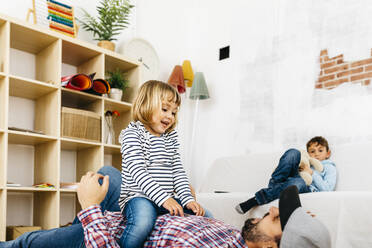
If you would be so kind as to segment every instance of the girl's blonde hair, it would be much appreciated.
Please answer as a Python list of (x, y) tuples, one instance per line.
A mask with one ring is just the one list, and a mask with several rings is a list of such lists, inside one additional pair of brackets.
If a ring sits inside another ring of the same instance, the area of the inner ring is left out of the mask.
[[(162, 106), (162, 101), (166, 101), (175, 103), (179, 107), (181, 103), (181, 99), (176, 89), (169, 85), (161, 81), (153, 80), (149, 80), (140, 87), (136, 97), (134, 100), (132, 110), (132, 119), (135, 121), (141, 121), (144, 125), (151, 126), (152, 122), (152, 118), (155, 111), (160, 110)], [(178, 122), (177, 115), (178, 110), (175, 115), (175, 121), (172, 126), (168, 128), (166, 132), (170, 132), (173, 131)]]

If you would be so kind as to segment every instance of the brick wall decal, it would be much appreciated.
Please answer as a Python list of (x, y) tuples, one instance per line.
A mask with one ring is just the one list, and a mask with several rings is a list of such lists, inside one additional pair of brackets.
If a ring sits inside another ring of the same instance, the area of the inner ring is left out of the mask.
[(345, 62), (342, 54), (329, 59), (328, 54), (327, 49), (320, 51), (320, 72), (318, 80), (315, 84), (315, 88), (320, 89), (332, 89), (338, 86), (343, 83), (359, 83), (362, 85), (369, 85), (372, 78), (372, 50), (371, 53), (371, 58), (361, 60), (352, 62)]

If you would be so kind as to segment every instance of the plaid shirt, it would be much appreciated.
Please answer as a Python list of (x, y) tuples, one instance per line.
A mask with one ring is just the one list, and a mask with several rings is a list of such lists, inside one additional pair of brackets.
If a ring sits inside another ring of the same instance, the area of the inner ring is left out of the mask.
[[(238, 248), (247, 247), (239, 231), (233, 227), (214, 219), (189, 215), (185, 217), (167, 215), (158, 216), (153, 231), (144, 245), (145, 248), (164, 247), (193, 247), (197, 248), (201, 247), (210, 248), (233, 247)], [(120, 212), (112, 212), (106, 211), (103, 216), (99, 205), (94, 205), (79, 212), (78, 217), (84, 227), (85, 244), (87, 248), (99, 248), (103, 247), (110, 248), (115, 248), (120, 247), (115, 240), (119, 240), (125, 228), (125, 221)]]

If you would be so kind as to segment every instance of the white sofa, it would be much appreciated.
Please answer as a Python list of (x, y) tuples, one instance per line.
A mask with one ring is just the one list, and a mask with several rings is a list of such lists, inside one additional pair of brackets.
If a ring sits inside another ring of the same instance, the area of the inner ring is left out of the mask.
[[(332, 240), (332, 248), (372, 248), (372, 143), (357, 144), (333, 147), (331, 158), (336, 164), (338, 171), (338, 179), (335, 192), (324, 192), (301, 194), (300, 196), (303, 207), (312, 212), (327, 226), (330, 231)], [(254, 217), (261, 217), (271, 205), (278, 206), (277, 200), (265, 205), (254, 208), (243, 216), (239, 214), (234, 210), (235, 205), (252, 197), (256, 191), (267, 186), (271, 173), (278, 162), (282, 152), (219, 158), (209, 167), (207, 175), (197, 195), (197, 199), (202, 205), (213, 213), (214, 217), (234, 226), (240, 229), (247, 218)], [(215, 193), (215, 191), (221, 191), (229, 193)]]

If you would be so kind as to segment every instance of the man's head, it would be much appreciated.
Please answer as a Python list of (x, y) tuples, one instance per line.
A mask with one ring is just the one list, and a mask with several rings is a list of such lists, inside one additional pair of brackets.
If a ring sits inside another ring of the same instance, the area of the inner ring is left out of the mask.
[(317, 159), (320, 161), (330, 158), (331, 152), (329, 148), (328, 142), (324, 137), (320, 136), (316, 136), (309, 140), (306, 145), (307, 151), (311, 158), (312, 157)]
[(297, 247), (316, 248), (327, 248), (331, 247), (330, 235), (328, 230), (320, 221), (306, 213), (302, 208), (297, 187), (293, 185), (288, 187), (281, 192), (279, 200), (279, 209), (271, 206), (269, 213), (265, 214), (263, 218), (248, 219), (242, 229), (242, 235), (249, 248), (279, 248), (279, 244), (281, 248)]
[(279, 215), (279, 209), (275, 207), (271, 207), (268, 213), (267, 213), (261, 218), (253, 218), (247, 219), (242, 229), (242, 233), (243, 237), (246, 241), (246, 244), (251, 248), (272, 248), (279, 247), (280, 240), (281, 238), (282, 232)]

